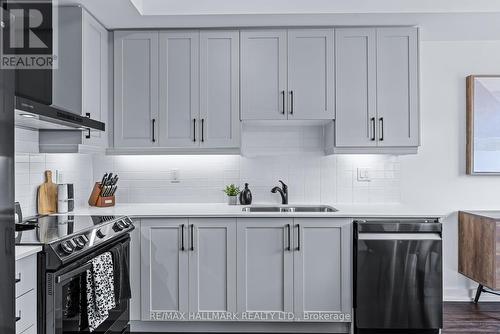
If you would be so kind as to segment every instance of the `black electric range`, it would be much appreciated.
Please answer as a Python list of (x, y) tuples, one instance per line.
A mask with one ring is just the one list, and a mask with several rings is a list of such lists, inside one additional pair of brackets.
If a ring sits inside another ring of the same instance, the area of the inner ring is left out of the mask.
[[(16, 225), (16, 245), (40, 245), (44, 249), (38, 255), (38, 333), (43, 334), (74, 333), (80, 333), (89, 331), (85, 324), (85, 314), (80, 308), (75, 312), (73, 308), (68, 305), (69, 296), (81, 296), (85, 294), (85, 288), (79, 282), (83, 282), (86, 272), (92, 267), (92, 259), (106, 252), (111, 252), (117, 248), (121, 249), (122, 258), (119, 262), (123, 269), (128, 271), (130, 252), (130, 233), (134, 228), (132, 220), (125, 216), (101, 216), (60, 214), (34, 217)], [(116, 308), (110, 311), (109, 316), (95, 331), (95, 333), (128, 333), (129, 325), (129, 302), (130, 296), (122, 295)]]
[(134, 228), (131, 218), (124, 216), (104, 216), (59, 214), (34, 217), (25, 221), (20, 229), (25, 229), (16, 233), (15, 245), (42, 245), (47, 256), (46, 269), (56, 269), (110, 242), (115, 239), (132, 231)]

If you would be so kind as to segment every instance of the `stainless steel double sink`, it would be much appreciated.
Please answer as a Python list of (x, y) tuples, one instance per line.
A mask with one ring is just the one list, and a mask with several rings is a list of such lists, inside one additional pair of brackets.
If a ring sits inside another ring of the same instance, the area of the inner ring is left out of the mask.
[(306, 206), (300, 205), (302, 206), (253, 206), (245, 207), (241, 210), (244, 212), (251, 212), (274, 213), (274, 212), (278, 213), (282, 212), (285, 213), (289, 212), (306, 213), (326, 213), (337, 212), (338, 210), (333, 207), (325, 205), (315, 206)]

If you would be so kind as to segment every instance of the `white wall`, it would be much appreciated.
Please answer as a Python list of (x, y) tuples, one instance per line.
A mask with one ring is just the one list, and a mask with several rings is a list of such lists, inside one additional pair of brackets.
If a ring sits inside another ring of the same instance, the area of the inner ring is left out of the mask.
[(38, 154), (38, 133), (36, 132), (16, 128), (16, 145), (15, 168), (15, 200), (20, 202), (24, 217), (28, 217), (37, 214), (37, 190), (39, 185), (44, 182), (44, 170), (51, 170), (53, 173), (53, 182), (55, 182), (55, 174), (56, 170), (62, 172), (64, 183), (73, 183), (75, 188), (75, 205), (81, 206), (85, 205), (91, 190), (93, 177), (92, 170), (92, 156), (80, 154)]
[[(117, 173), (120, 177), (117, 203), (200, 202), (225, 202), (225, 196), (222, 191), (226, 184), (235, 183), (242, 188), (245, 182), (249, 182), (255, 203), (280, 203), (281, 199), (278, 193), (273, 195), (270, 191), (280, 178), (289, 185), (289, 203), (398, 203), (400, 199), (399, 178), (399, 161), (397, 157), (383, 156), (333, 156), (327, 157), (317, 154), (288, 155), (255, 157), (222, 156), (94, 156), (94, 178), (97, 182), (105, 172)], [(372, 182), (357, 182), (357, 167), (370, 168)], [(173, 180), (173, 170), (179, 170), (179, 183)]]
[[(400, 157), (401, 171), (401, 194), (403, 203), (423, 208), (435, 208), (450, 213), (444, 224), (444, 282), (446, 299), (466, 299), (473, 292), (468, 289), (478, 286), (458, 273), (458, 241), (457, 210), (474, 209), (500, 210), (500, 177), (470, 176), (465, 175), (465, 150), (466, 134), (465, 129), (466, 119), (465, 76), (472, 74), (500, 74), (500, 41), (425, 41), (421, 43), (421, 105), (422, 127), (422, 146), (417, 155)], [(486, 301), (491, 296), (484, 296)]]

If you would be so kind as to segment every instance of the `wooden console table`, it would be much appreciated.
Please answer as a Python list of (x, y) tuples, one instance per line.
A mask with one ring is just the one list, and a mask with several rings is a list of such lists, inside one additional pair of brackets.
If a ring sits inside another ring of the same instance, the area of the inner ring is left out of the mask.
[(478, 283), (479, 283), (474, 300), (477, 303), (482, 292), (500, 295), (500, 294), (491, 290), (500, 290), (500, 211), (467, 211), (465, 212), (459, 211), (459, 256), (458, 271), (462, 274)]

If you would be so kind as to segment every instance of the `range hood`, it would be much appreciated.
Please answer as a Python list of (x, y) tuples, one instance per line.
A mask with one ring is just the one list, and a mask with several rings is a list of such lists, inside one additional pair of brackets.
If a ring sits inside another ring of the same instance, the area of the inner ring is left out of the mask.
[(44, 104), (22, 97), (16, 96), (15, 103), (15, 122), (16, 126), (37, 130), (67, 130), (86, 131), (90, 130), (105, 131), (105, 123), (94, 120), (88, 117), (84, 117), (50, 105)]

